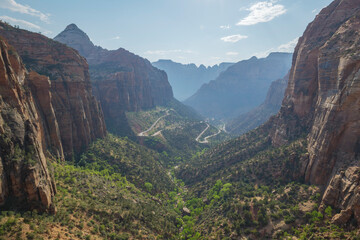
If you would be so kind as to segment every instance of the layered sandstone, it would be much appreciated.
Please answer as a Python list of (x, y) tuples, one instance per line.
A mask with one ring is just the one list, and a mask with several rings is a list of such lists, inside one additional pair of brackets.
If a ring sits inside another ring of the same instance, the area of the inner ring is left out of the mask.
[(101, 104), (106, 122), (110, 130), (120, 135), (122, 130), (126, 124), (125, 111), (137, 111), (151, 108), (157, 105), (163, 105), (169, 102), (173, 97), (173, 93), (165, 72), (153, 67), (149, 61), (138, 56), (122, 48), (115, 50), (109, 50), (96, 46), (92, 43), (87, 35), (74, 24), (70, 24), (66, 29), (55, 37), (54, 40), (61, 42), (79, 51), (79, 53), (87, 59), (90, 67), (90, 72), (94, 94)]
[[(64, 45), (39, 34), (14, 28), (4, 23), (0, 23), (0, 35), (6, 38), (10, 44), (14, 46), (23, 60), (27, 68), (40, 74), (46, 78), (35, 75), (34, 73), (30, 86), (37, 98), (37, 105), (41, 111), (43, 119), (45, 141), (51, 151), (61, 157), (63, 148), (64, 156), (69, 159), (87, 147), (91, 142), (97, 138), (103, 137), (106, 133), (105, 124), (100, 106), (95, 98), (92, 94), (92, 89), (86, 60), (82, 57), (74, 50)], [(50, 107), (48, 88), (50, 89), (52, 110)], [(57, 122), (51, 116), (54, 111)], [(47, 76), (50, 80), (51, 84), (46, 80)]]
[[(0, 207), (22, 206), (23, 209), (37, 209), (43, 211), (55, 212), (55, 208), (52, 202), (52, 198), (56, 191), (55, 185), (49, 173), (45, 156), (43, 151), (44, 147), (43, 131), (40, 117), (31, 92), (27, 90), (29, 88), (28, 83), (33, 80), (34, 74), (29, 75), (15, 50), (7, 44), (4, 40), (0, 40)], [(36, 78), (47, 78), (36, 74)]]
[(360, 199), (359, 190), (360, 184), (358, 180), (359, 171), (353, 171), (359, 166), (360, 152), (360, 44), (360, 0), (335, 0), (330, 6), (322, 10), (313, 22), (307, 28), (304, 34), (300, 39), (294, 54), (288, 87), (286, 91), (281, 110), (275, 121), (276, 123), (271, 135), (273, 144), (278, 146), (298, 137), (303, 133), (308, 131), (308, 141), (309, 161), (304, 174), (306, 182), (323, 186), (325, 191), (323, 205), (327, 204), (342, 210), (340, 214), (336, 216), (335, 222), (347, 221), (353, 216), (360, 221), (359, 215)]

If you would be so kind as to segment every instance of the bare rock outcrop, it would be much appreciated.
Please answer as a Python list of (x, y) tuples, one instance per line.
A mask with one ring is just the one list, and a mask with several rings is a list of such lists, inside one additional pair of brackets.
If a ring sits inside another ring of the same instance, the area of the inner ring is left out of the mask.
[[(35, 33), (15, 28), (1, 22), (0, 25), (0, 35), (6, 38), (9, 43), (16, 48), (24, 63), (29, 71), (34, 71), (49, 78), (51, 84), (49, 85), (45, 78), (37, 76), (33, 72), (30, 84), (31, 90), (33, 90), (37, 98), (36, 102), (43, 118), (45, 141), (47, 145), (52, 152), (61, 157), (63, 151), (65, 158), (70, 159), (77, 153), (81, 152), (94, 140), (105, 136), (106, 130), (102, 112), (99, 103), (92, 94), (92, 88), (86, 60), (78, 54), (75, 50), (42, 35)], [(51, 109), (49, 103), (49, 93), (51, 96), (51, 104), (53, 108)], [(52, 112), (54, 112), (57, 122), (53, 119)], [(50, 88), (50, 93), (46, 91)]]
[(75, 49), (88, 60), (93, 88), (93, 92), (101, 104), (106, 122), (109, 130), (117, 134), (122, 134), (125, 125), (127, 124), (125, 115), (125, 111), (137, 111), (151, 108), (157, 105), (164, 105), (173, 99), (173, 93), (165, 72), (152, 66), (150, 62), (122, 48), (115, 50), (107, 50), (93, 44), (88, 36), (74, 24), (70, 24), (65, 30), (57, 35), (54, 39)]
[(295, 51), (288, 85), (280, 112), (274, 120), (275, 125), (272, 129), (271, 136), (273, 145), (278, 146), (297, 138), (302, 134), (308, 133), (308, 146), (309, 158), (304, 177), (305, 181), (323, 187), (324, 191), (323, 204), (332, 206), (342, 210), (333, 222), (345, 222), (354, 216), (360, 225), (360, 220), (358, 211), (360, 204), (358, 173), (360, 154), (360, 33), (360, 0), (335, 0), (327, 8), (323, 9), (315, 19), (307, 28), (304, 34), (300, 39)]
[(47, 167), (47, 162), (43, 150), (43, 131), (40, 117), (37, 110), (33, 96), (28, 90), (28, 81), (34, 77), (32, 74), (29, 75), (14, 48), (10, 47), (4, 40), (0, 40), (0, 207), (11, 206), (21, 206), (25, 209), (37, 209), (43, 211), (55, 212), (55, 208), (52, 202), (52, 198), (56, 192), (56, 188)]

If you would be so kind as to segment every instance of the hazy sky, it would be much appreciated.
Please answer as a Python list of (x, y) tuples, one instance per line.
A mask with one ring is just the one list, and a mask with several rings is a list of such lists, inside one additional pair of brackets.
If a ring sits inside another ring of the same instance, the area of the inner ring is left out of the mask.
[(49, 37), (54, 37), (70, 23), (75, 23), (80, 28), (87, 33), (94, 43), (108, 49), (115, 49), (122, 47), (152, 61), (160, 59), (171, 59), (178, 62), (211, 65), (226, 61), (236, 62), (254, 56), (263, 57), (272, 51), (292, 51), (298, 37), (302, 35), (308, 23), (312, 21), (322, 8), (330, 4), (331, 0), (175, 0), (41, 0), (0, 0), (0, 19), (10, 23), (35, 32), (41, 32)]

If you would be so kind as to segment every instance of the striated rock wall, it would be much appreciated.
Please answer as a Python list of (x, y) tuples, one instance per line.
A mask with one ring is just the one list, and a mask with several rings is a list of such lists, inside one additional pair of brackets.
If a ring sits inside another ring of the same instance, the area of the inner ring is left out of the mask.
[(27, 90), (29, 81), (37, 81), (33, 78), (47, 78), (39, 75), (28, 74), (25, 68), (15, 50), (7, 44), (4, 40), (0, 40), (0, 207), (9, 206), (21, 207), (27, 210), (32, 209), (54, 212), (55, 208), (52, 203), (52, 198), (56, 192), (56, 187), (49, 173), (45, 156), (43, 150), (43, 145), (44, 141), (41, 120), (34, 102), (31, 92)]
[(280, 112), (277, 117), (271, 135), (273, 145), (278, 146), (296, 138), (304, 133), (308, 133), (308, 141), (309, 161), (304, 176), (306, 182), (323, 186), (325, 193), (323, 199), (323, 205), (327, 204), (337, 208), (343, 210), (334, 220), (335, 222), (348, 221), (353, 215), (359, 220), (360, 197), (359, 192), (360, 184), (358, 180), (359, 171), (353, 171), (359, 166), (360, 152), (360, 33), (360, 0), (335, 0), (327, 8), (323, 9), (313, 22), (309, 25), (299, 42), (295, 50), (289, 82)]
[[(30, 85), (32, 89), (37, 97), (37, 104), (44, 119), (44, 130), (45, 140), (51, 151), (61, 157), (62, 147), (65, 158), (69, 159), (73, 157), (75, 153), (79, 153), (94, 140), (105, 136), (106, 130), (101, 109), (96, 99), (92, 94), (92, 89), (86, 60), (82, 57), (74, 50), (64, 45), (39, 34), (14, 28), (4, 23), (0, 23), (0, 35), (6, 38), (10, 44), (14, 46), (23, 60), (27, 68), (49, 78), (51, 83), (49, 86), (45, 79), (34, 75)], [(50, 88), (52, 109), (51, 110), (48, 103), (49, 97), (46, 92), (45, 88)], [(53, 110), (58, 124), (50, 115)], [(61, 138), (61, 144), (58, 142)]]
[(45, 148), (44, 150), (49, 150), (52, 154), (58, 158), (63, 160), (64, 156), (63, 149), (60, 137), (60, 132), (58, 124), (53, 107), (51, 102), (52, 98), (51, 89), (51, 83), (48, 77), (44, 76), (33, 71), (29, 73), (28, 81), (28, 85), (32, 92), (34, 97), (34, 101), (40, 115), (40, 119), (42, 126), (43, 143), (42, 143)]

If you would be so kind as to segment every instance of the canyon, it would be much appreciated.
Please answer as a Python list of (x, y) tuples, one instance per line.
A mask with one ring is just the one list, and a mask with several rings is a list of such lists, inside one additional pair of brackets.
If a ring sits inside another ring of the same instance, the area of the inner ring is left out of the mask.
[(255, 57), (241, 61), (229, 67), (215, 79), (206, 84), (203, 84), (199, 90), (193, 95), (184, 101), (185, 104), (190, 106), (196, 110), (205, 117), (210, 119), (214, 118), (218, 120), (226, 120), (234, 118), (253, 109), (261, 104), (265, 100), (267, 92), (270, 86), (272, 81), (282, 78), (286, 75), (290, 68), (291, 64), (292, 54), (288, 53), (271, 53), (268, 57), (259, 59)]
[(226, 125), (226, 130), (232, 134), (236, 135), (240, 135), (252, 130), (266, 122), (270, 117), (277, 114), (280, 109), (284, 95), (288, 82), (289, 75), (286, 75), (285, 77), (272, 82), (267, 93), (266, 98), (263, 103), (259, 106), (255, 108), (250, 111), (240, 115), (235, 118), (228, 121)]
[(224, 62), (217, 65), (205, 67), (204, 65), (197, 66), (194, 64), (182, 64), (169, 60), (161, 59), (157, 61), (152, 63), (152, 65), (160, 69), (165, 71), (168, 75), (169, 81), (173, 89), (175, 98), (180, 101), (184, 101), (195, 93), (202, 85), (207, 83), (217, 78), (221, 72), (225, 71), (229, 67), (235, 63), (228, 63)]
[(107, 50), (93, 44), (88, 36), (74, 24), (70, 24), (65, 30), (57, 35), (54, 40), (65, 44), (79, 51), (82, 56), (86, 58), (89, 64), (91, 81), (93, 88), (93, 93), (100, 102), (108, 129), (116, 134), (123, 135), (129, 134), (128, 125), (125, 114), (126, 111), (137, 111), (149, 109), (159, 105), (165, 105), (173, 99), (173, 93), (165, 72), (153, 67), (149, 61), (138, 56), (122, 48), (115, 50)]
[[(230, 65), (221, 65), (213, 69), (219, 76), (204, 85), (191, 97), (184, 101), (209, 119), (230, 120), (227, 125), (220, 129), (213, 126), (194, 111), (175, 100), (166, 72), (153, 66), (164, 62), (153, 63), (124, 49), (108, 50), (93, 44), (88, 35), (72, 23), (53, 39), (0, 22), (0, 237), (8, 238), (91, 239), (272, 239), (292, 238), (297, 239), (355, 239), (360, 233), (360, 41), (360, 0), (334, 0), (329, 6), (323, 9), (307, 27), (293, 53), (271, 53), (267, 58), (259, 59), (255, 57)], [(237, 136), (231, 139), (224, 129)]]

